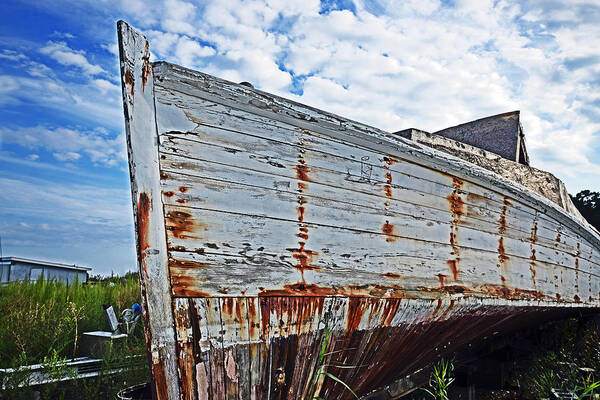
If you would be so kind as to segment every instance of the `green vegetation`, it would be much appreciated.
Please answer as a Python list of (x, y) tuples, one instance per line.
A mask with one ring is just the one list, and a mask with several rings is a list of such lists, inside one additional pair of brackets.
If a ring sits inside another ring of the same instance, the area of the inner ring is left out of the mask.
[(571, 395), (578, 399), (593, 398), (600, 393), (600, 339), (596, 323), (590, 320), (585, 322), (574, 318), (568, 320), (549, 323), (543, 328), (544, 335), (540, 340), (537, 348), (533, 349), (534, 358), (530, 362), (517, 369), (513, 372), (513, 384), (521, 388), (524, 398), (530, 399), (554, 398), (553, 391)]
[(25, 365), (42, 364), (45, 372), (55, 379), (65, 379), (66, 382), (52, 383), (36, 387), (28, 387), (24, 384), (30, 380), (29, 372), (22, 371), (4, 378), (0, 386), (0, 399), (31, 399), (34, 391), (39, 391), (41, 399), (97, 399), (114, 398), (118, 390), (148, 380), (143, 329), (142, 324), (138, 324), (133, 333), (124, 341), (111, 349), (105, 357), (99, 376), (69, 381), (76, 373), (65, 365), (65, 361), (79, 355), (82, 333), (88, 331), (109, 330), (102, 304), (110, 304), (119, 311), (129, 307), (136, 302), (140, 303), (139, 282), (135, 274), (129, 274), (124, 278), (114, 278), (89, 284), (66, 284), (58, 282), (40, 280), (34, 283), (16, 282), (0, 286), (0, 368), (17, 368)]
[(592, 192), (588, 190), (583, 190), (578, 193), (574, 196), (570, 196), (573, 202), (580, 212), (587, 220), (587, 221), (597, 229), (600, 230), (600, 192)]
[(357, 399), (359, 398), (355, 392), (351, 389), (349, 385), (327, 370), (331, 367), (340, 368), (358, 368), (355, 366), (349, 366), (336, 362), (328, 363), (327, 358), (335, 353), (339, 353), (346, 350), (341, 350), (330, 352), (326, 352), (332, 331), (325, 327), (325, 335), (319, 355), (318, 361), (312, 374), (312, 376), (308, 398), (314, 400), (324, 400), (319, 394), (323, 385), (324, 379), (328, 378), (344, 386), (345, 389), (352, 393), (353, 396)]
[(448, 390), (450, 386), (454, 381), (453, 373), (454, 367), (452, 361), (443, 359), (441, 359), (438, 363), (434, 365), (430, 378), (429, 385), (429, 389), (422, 389), (432, 397), (437, 400), (449, 400)]

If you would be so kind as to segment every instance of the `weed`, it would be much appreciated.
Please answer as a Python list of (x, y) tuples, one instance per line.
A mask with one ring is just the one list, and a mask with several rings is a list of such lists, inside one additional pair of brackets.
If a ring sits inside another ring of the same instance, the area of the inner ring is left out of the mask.
[(348, 366), (338, 362), (328, 363), (327, 360), (328, 357), (343, 350), (328, 352), (326, 352), (331, 335), (331, 331), (326, 326), (325, 331), (325, 336), (322, 344), (317, 363), (314, 370), (309, 377), (311, 380), (308, 398), (314, 400), (325, 400), (319, 396), (325, 379), (328, 378), (342, 385), (347, 390), (357, 399), (359, 398), (349, 385), (327, 370), (331, 367), (340, 368), (357, 368), (357, 366)]
[(438, 363), (434, 365), (430, 378), (429, 385), (429, 389), (422, 389), (435, 399), (442, 400), (449, 400), (448, 393), (449, 386), (454, 382), (453, 372), (454, 368), (453, 362), (449, 360), (441, 359)]

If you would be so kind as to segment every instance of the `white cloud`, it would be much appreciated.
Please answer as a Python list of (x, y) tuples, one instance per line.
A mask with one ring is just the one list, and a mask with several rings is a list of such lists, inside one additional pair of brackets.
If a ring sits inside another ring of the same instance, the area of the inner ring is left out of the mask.
[(213, 56), (216, 53), (214, 49), (208, 46), (203, 46), (199, 44), (195, 41), (185, 36), (179, 38), (176, 45), (174, 54), (181, 64), (186, 65), (195, 65), (197, 57), (198, 58)]
[(74, 152), (65, 152), (63, 153), (53, 153), (54, 158), (55, 158), (60, 161), (75, 161), (81, 158), (81, 154)]
[(16, 129), (0, 128), (0, 136), (4, 143), (12, 143), (31, 150), (40, 149), (51, 152), (54, 158), (60, 161), (78, 161), (84, 154), (90, 160), (95, 163), (107, 166), (114, 166), (125, 162), (126, 158), (124, 134), (114, 137), (107, 136), (105, 131), (82, 131), (66, 128), (49, 128), (42, 126), (35, 127), (21, 128)]
[(70, 118), (78, 121), (82, 119), (121, 129), (123, 124), (122, 107), (119, 86), (105, 79), (89, 77), (83, 83), (78, 79), (74, 81), (69, 77), (62, 79), (50, 68), (46, 65), (32, 60), (26, 55), (19, 54), (15, 61), (13, 67), (19, 71), (25, 71), (27, 75), (17, 73), (0, 75), (0, 106), (8, 104), (15, 104), (36, 105), (51, 108), (62, 114), (69, 114)]
[[(319, 2), (227, 2), (210, 1), (185, 13), (181, 11), (191, 6), (181, 3), (176, 15), (164, 16), (159, 29), (151, 32), (151, 47), (160, 57), (234, 81), (248, 80), (260, 88), (392, 131), (412, 126), (432, 131), (477, 118), (516, 109), (522, 109), (522, 118), (534, 166), (549, 167), (566, 181), (571, 190), (577, 190), (590, 181), (577, 178), (583, 170), (600, 180), (600, 114), (597, 110), (600, 67), (600, 49), (592, 38), (600, 36), (600, 27), (584, 20), (583, 1), (566, 4), (515, 3), (504, 1), (460, 0), (450, 7), (437, 0), (397, 2), (381, 1), (356, 4), (356, 13), (342, 9), (319, 15)], [(217, 53), (196, 58), (192, 55), (205, 41), (214, 45)], [(302, 78), (295, 85), (303, 94), (291, 95), (291, 72)], [(370, 13), (376, 7), (382, 12)]]
[(65, 42), (58, 42), (48, 41), (46, 45), (40, 49), (40, 53), (47, 55), (63, 65), (68, 66), (75, 66), (81, 69), (85, 73), (89, 75), (96, 75), (107, 72), (103, 68), (98, 65), (93, 64), (89, 62), (85, 55), (85, 51), (71, 49)]

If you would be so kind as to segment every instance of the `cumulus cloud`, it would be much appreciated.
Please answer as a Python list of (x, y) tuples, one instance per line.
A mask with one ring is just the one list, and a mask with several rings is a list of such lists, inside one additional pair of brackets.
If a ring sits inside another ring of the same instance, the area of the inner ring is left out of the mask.
[[(389, 0), (320, 0), (208, 1), (200, 3), (183, 0), (167, 0), (150, 4), (137, 0), (117, 2), (117, 10), (149, 37), (153, 56), (235, 81), (248, 81), (260, 88), (392, 131), (412, 126), (432, 131), (480, 117), (520, 108), (533, 165), (555, 170), (573, 191), (589, 183), (577, 177), (583, 169), (600, 181), (600, 115), (598, 90), (600, 86), (600, 49), (593, 38), (600, 37), (600, 5), (584, 0), (564, 2), (489, 0), (409, 0), (400, 2)], [(61, 42), (51, 41), (41, 50), (60, 62), (80, 70), (92, 78), (88, 85), (106, 98), (117, 97), (118, 85), (102, 75), (101, 67), (88, 60), (88, 55)], [(1, 76), (8, 84), (0, 90), (0, 103), (19, 101), (12, 93), (31, 84)], [(60, 98), (61, 82), (53, 81), (43, 83), (56, 99)], [(4, 58), (20, 62), (18, 52), (0, 54)], [(30, 67), (31, 73), (48, 74), (42, 66)], [(84, 99), (67, 90), (66, 94), (83, 105)], [(113, 43), (103, 47), (114, 53), (117, 47)], [(90, 2), (90, 9), (99, 14), (100, 8)], [(112, 109), (119, 113), (118, 101)]]
[(600, 27), (594, 22), (600, 15), (600, 6), (581, 0), (568, 3), (529, 1), (522, 2), (458, 0), (450, 4), (437, 0), (396, 2), (389, 0), (349, 1), (278, 1), (228, 2), (208, 1), (200, 7), (181, 0), (169, 0), (164, 3), (164, 16), (149, 31), (152, 51), (159, 57), (235, 81), (246, 80), (263, 89), (392, 131), (413, 127), (433, 131), (481, 117), (520, 108), (533, 165), (551, 170), (567, 181), (568, 188), (575, 191), (590, 183), (589, 174), (600, 182), (600, 118), (598, 90), (600, 86), (600, 49), (592, 38), (600, 36)]
[(89, 62), (85, 55), (85, 51), (72, 49), (64, 42), (60, 42), (48, 41), (46, 45), (40, 49), (40, 53), (47, 55), (64, 66), (75, 66), (81, 69), (85, 73), (89, 75), (96, 75), (107, 72), (103, 68), (98, 65), (93, 64)]

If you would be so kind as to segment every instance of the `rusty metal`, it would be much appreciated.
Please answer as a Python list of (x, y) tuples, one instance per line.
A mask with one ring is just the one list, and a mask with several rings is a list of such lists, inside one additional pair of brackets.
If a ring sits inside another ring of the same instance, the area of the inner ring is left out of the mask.
[(163, 62), (149, 63), (149, 47), (144, 37), (120, 21), (119, 26), (124, 101), (147, 341), (155, 398), (214, 399), (304, 399), (314, 389), (322, 398), (343, 399), (352, 397), (341, 384), (315, 375), (322, 346), (327, 346), (327, 364), (357, 365), (353, 368), (331, 370), (361, 395), (391, 387), (400, 379), (492, 332), (505, 332), (536, 317), (600, 307), (600, 236), (578, 216), (570, 202), (549, 200), (528, 189), (476, 165), (390, 133), (240, 85)]

